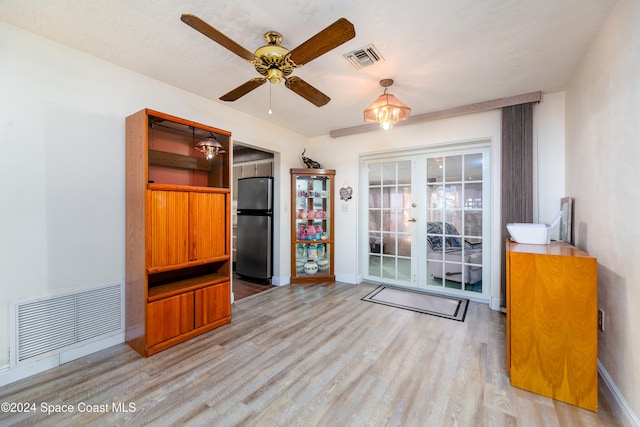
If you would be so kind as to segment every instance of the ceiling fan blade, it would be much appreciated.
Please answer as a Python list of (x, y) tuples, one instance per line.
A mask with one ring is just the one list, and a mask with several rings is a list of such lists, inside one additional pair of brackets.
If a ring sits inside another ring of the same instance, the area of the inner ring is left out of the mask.
[(318, 107), (320, 107), (326, 104), (330, 101), (329, 97), (298, 77), (294, 76), (286, 79), (285, 82), (285, 86)]
[(257, 88), (266, 82), (266, 78), (255, 78), (250, 80), (238, 87), (225, 94), (218, 99), (225, 101), (234, 101), (245, 95), (251, 91)]
[(353, 24), (344, 18), (341, 18), (291, 51), (290, 54), (290, 59), (298, 66), (305, 64), (337, 47), (338, 46), (355, 37), (355, 30)]
[(217, 43), (246, 60), (252, 62), (255, 58), (254, 54), (237, 43), (196, 16), (189, 14), (184, 14), (180, 17), (182, 21)]

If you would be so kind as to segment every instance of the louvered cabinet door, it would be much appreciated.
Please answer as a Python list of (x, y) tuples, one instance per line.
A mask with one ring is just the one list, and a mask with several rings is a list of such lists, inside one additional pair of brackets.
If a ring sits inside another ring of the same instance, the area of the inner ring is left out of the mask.
[(188, 245), (189, 231), (189, 192), (180, 191), (149, 190), (149, 212), (148, 225), (149, 229), (147, 235), (148, 242), (147, 251), (148, 268), (154, 268), (182, 264), (189, 261)]
[(190, 236), (189, 259), (191, 261), (202, 260), (210, 258), (222, 256), (226, 254), (226, 242), (227, 238), (226, 221), (225, 215), (226, 211), (225, 203), (226, 195), (218, 193), (198, 192), (191, 192), (189, 199), (189, 228)]

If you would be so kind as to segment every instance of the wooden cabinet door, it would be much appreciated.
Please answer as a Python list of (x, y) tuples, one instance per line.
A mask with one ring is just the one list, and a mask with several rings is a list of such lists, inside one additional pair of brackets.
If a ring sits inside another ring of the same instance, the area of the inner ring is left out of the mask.
[(226, 217), (225, 194), (198, 192), (191, 192), (189, 201), (190, 205), (189, 214), (190, 243), (189, 252), (189, 257), (190, 261), (210, 258), (225, 255), (226, 249), (227, 232), (226, 227)]
[(189, 192), (179, 191), (149, 190), (149, 194), (148, 243), (147, 252), (148, 267), (160, 267), (184, 263), (189, 261), (188, 245), (189, 229)]
[(187, 292), (187, 293), (148, 303), (147, 308), (147, 347), (149, 347), (188, 332), (194, 329), (194, 292)]
[(567, 244), (552, 243), (528, 252), (507, 249), (507, 299), (508, 351), (507, 366), (510, 370), (510, 379), (513, 386), (527, 390), (597, 412), (598, 404), (597, 340), (597, 260)]
[(196, 303), (195, 302), (196, 311), (195, 315), (196, 321), (195, 327), (197, 328), (216, 321), (231, 315), (230, 292), (230, 282), (224, 282), (201, 289), (195, 291), (195, 295)]

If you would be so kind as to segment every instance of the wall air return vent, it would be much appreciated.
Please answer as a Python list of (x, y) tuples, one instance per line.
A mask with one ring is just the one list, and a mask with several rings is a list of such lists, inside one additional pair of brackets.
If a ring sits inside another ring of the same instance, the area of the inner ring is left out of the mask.
[(374, 45), (371, 44), (363, 48), (358, 49), (343, 55), (356, 69), (360, 69), (375, 64), (375, 63), (384, 61), (384, 59), (380, 53)]
[(11, 345), (11, 357), (14, 365), (62, 352), (108, 336), (123, 332), (124, 328), (123, 292), (125, 285), (121, 282), (116, 282), (89, 289), (63, 294), (25, 300), (11, 303), (10, 308), (15, 337)]

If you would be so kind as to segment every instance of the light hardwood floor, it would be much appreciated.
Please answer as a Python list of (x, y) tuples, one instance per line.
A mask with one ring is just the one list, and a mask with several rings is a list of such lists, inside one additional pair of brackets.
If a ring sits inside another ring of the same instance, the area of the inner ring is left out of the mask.
[[(30, 402), (38, 405), (35, 413), (11, 414), (0, 412), (0, 425), (97, 425), (322, 426), (606, 426), (618, 425), (605, 402), (600, 397), (600, 413), (594, 413), (511, 387), (505, 367), (505, 319), (503, 314), (489, 310), (486, 305), (471, 303), (464, 323), (362, 301), (359, 299), (376, 287), (369, 284), (353, 285), (333, 282), (278, 287), (235, 302), (232, 323), (145, 359), (123, 344), (71, 362), (46, 372), (0, 388), (0, 402)], [(52, 405), (72, 405), (74, 413), (42, 414), (42, 402)], [(102, 405), (108, 412), (79, 412), (85, 405)], [(135, 412), (116, 412), (118, 403), (135, 406)]]

